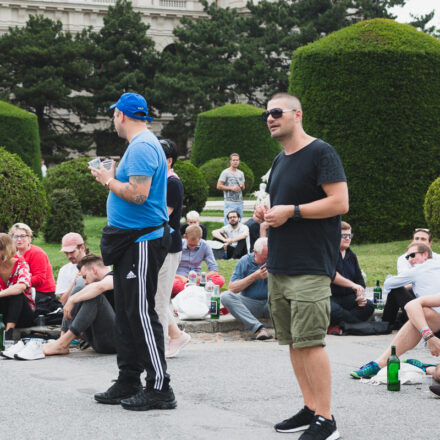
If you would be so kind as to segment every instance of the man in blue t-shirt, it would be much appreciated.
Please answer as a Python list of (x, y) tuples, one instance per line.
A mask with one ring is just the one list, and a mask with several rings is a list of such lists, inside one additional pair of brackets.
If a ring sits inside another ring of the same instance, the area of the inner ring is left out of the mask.
[(263, 237), (256, 240), (254, 247), (254, 252), (246, 255), (240, 259), (235, 268), (228, 287), (229, 291), (222, 294), (221, 299), (222, 303), (234, 317), (242, 322), (246, 328), (250, 330), (254, 333), (257, 340), (264, 340), (272, 338), (265, 326), (256, 318), (269, 318), (269, 311), (267, 302), (268, 294), (268, 288), (266, 262), (268, 253), (267, 238)]
[[(167, 254), (170, 243), (166, 197), (167, 193), (167, 165), (164, 152), (158, 139), (147, 129), (145, 121), (151, 121), (145, 99), (140, 94), (124, 93), (117, 103), (109, 107), (114, 109), (114, 125), (119, 136), (128, 140), (129, 144), (115, 172), (115, 164), (108, 170), (101, 164), (97, 169), (89, 167), (98, 181), (110, 190), (107, 202), (108, 225), (104, 228), (100, 245), (105, 263), (114, 263), (114, 284), (116, 317), (115, 330), (116, 345), (119, 374), (117, 381), (105, 392), (96, 394), (95, 398), (99, 403), (118, 404), (129, 410), (169, 409), (177, 407), (174, 394), (169, 384), (170, 378), (166, 371), (163, 331), (155, 309), (155, 297), (159, 271)], [(145, 369), (147, 373), (145, 390), (141, 385), (140, 376)]]

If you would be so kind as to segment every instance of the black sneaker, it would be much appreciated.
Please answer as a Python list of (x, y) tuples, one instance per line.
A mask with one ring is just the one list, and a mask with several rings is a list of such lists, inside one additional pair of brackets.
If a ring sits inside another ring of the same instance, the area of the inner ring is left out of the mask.
[(432, 394), (439, 398), (440, 398), (440, 385), (431, 385), (429, 388)]
[(134, 384), (124, 383), (116, 380), (114, 384), (106, 391), (102, 393), (98, 393), (94, 395), (95, 400), (100, 403), (113, 405), (120, 404), (122, 399), (128, 398), (136, 394), (139, 390), (143, 390), (140, 384)]
[(144, 411), (154, 409), (174, 409), (177, 405), (173, 391), (169, 386), (168, 390), (164, 391), (152, 389), (142, 389), (134, 396), (121, 400), (121, 404), (124, 409), (136, 411)]
[(307, 429), (314, 418), (314, 411), (310, 410), (306, 405), (299, 412), (290, 418), (283, 421), (275, 425), (274, 427), (277, 432), (286, 433), (302, 431)]
[(317, 415), (319, 416), (315, 416), (309, 427), (299, 438), (299, 440), (335, 440), (340, 438), (340, 435), (336, 427), (336, 423), (334, 418), (332, 415), (332, 420), (325, 419), (324, 417)]

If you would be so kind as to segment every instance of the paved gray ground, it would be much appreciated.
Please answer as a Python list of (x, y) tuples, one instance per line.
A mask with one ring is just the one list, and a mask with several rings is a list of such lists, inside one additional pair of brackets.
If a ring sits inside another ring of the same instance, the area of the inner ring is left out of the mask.
[[(273, 423), (289, 416), (301, 406), (300, 394), (289, 365), (286, 347), (279, 347), (276, 342), (244, 341), (240, 332), (229, 334), (195, 335), (191, 344), (184, 349), (179, 358), (169, 360), (169, 368), (178, 401), (178, 409), (169, 411), (129, 412), (118, 406), (99, 405), (93, 401), (93, 393), (107, 389), (116, 372), (114, 356), (98, 356), (89, 350), (32, 362), (0, 360), (0, 384), (2, 407), (0, 414), (0, 439), (148, 439), (224, 439), (231, 440), (247, 438), (255, 439), (298, 438), (299, 434), (276, 434), (272, 427)], [(433, 426), (440, 409), (440, 399), (432, 398), (426, 386), (403, 386), (400, 393), (387, 392), (385, 386), (371, 386), (352, 379), (347, 375), (350, 370), (375, 357), (392, 337), (342, 337), (332, 336), (327, 338), (333, 373), (333, 410), (341, 433), (346, 440), (379, 439), (389, 440), (438, 438), (438, 428)], [(409, 354), (431, 362), (432, 357), (420, 346)]]

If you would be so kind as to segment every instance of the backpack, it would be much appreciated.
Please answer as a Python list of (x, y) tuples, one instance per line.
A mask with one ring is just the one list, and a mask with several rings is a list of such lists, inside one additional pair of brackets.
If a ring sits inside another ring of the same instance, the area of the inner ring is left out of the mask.
[(393, 324), (387, 322), (369, 321), (364, 322), (350, 323), (342, 322), (338, 325), (343, 332), (342, 334), (363, 336), (364, 335), (375, 335), (390, 334), (393, 329)]

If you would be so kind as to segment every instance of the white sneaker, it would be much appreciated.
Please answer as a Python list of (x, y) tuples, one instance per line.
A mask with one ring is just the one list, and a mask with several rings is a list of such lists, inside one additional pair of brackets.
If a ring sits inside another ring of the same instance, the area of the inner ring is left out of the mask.
[(11, 346), (7, 349), (3, 351), (0, 352), (0, 355), (6, 358), (10, 359), (14, 359), (14, 355), (18, 353), (25, 348), (25, 344), (21, 339), (20, 341), (16, 343), (17, 344)]
[(176, 357), (182, 348), (189, 343), (191, 339), (190, 335), (184, 332), (182, 332), (182, 334), (178, 337), (180, 338), (170, 339), (169, 346), (168, 350), (166, 351), (165, 356), (167, 358), (171, 358)]
[(36, 360), (46, 358), (42, 350), (42, 340), (37, 339), (33, 339), (27, 343), (23, 350), (22, 350), (17, 354), (14, 355), (14, 358), (18, 360)]

